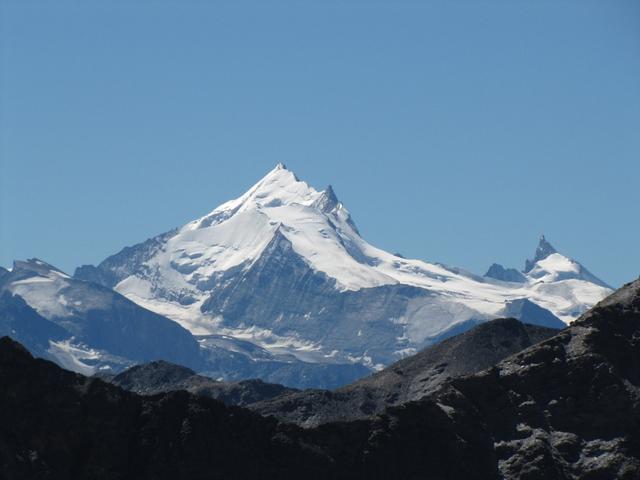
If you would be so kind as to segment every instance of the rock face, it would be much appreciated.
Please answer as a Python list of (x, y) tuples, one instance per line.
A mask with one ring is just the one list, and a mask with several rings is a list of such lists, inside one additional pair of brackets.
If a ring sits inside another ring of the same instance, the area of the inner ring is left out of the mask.
[[(254, 343), (262, 350), (345, 372), (345, 365), (356, 364), (372, 372), (453, 334), (491, 319), (509, 315), (534, 324), (540, 315), (547, 327), (551, 316), (568, 323), (612, 291), (579, 268), (579, 264), (541, 243), (529, 274), (497, 269), (495, 274), (483, 277), (455, 268), (390, 254), (363, 240), (350, 214), (330, 187), (317, 191), (280, 164), (243, 195), (221, 205), (201, 218), (108, 257), (97, 266), (83, 266), (74, 273), (77, 278), (98, 282), (117, 291), (138, 304), (178, 322), (197, 336), (208, 337), (222, 335)], [(525, 316), (532, 308), (504, 310), (512, 303), (526, 300), (546, 314)], [(256, 369), (251, 376), (264, 375)]]
[(254, 404), (250, 408), (264, 415), (271, 415), (283, 421), (295, 423), (304, 427), (312, 427), (332, 421), (343, 421), (366, 417), (383, 412), (385, 408), (421, 399), (436, 391), (445, 383), (453, 378), (475, 373), (493, 366), (506, 357), (556, 334), (559, 330), (524, 324), (512, 318), (486, 322), (464, 333), (454, 336), (396, 363), (377, 373), (335, 391), (313, 390), (292, 393)]
[(477, 416), (485, 422), (493, 442), (498, 467), (503, 478), (638, 478), (640, 470), (640, 280), (626, 286), (602, 302), (561, 333), (504, 361), (493, 368), (475, 376), (453, 380), (431, 398), (454, 416), (460, 411), (475, 410)]
[(160, 393), (179, 390), (184, 390), (196, 395), (212, 398), (219, 400), (228, 405), (246, 405), (296, 391), (278, 384), (270, 384), (256, 379), (237, 382), (220, 382), (197, 374), (191, 369), (163, 361), (156, 361), (133, 367), (109, 379), (109, 382), (130, 391), (144, 395), (154, 395)]
[[(637, 479), (640, 468), (640, 280), (624, 287), (563, 331), (508, 358), (488, 370), (446, 381), (422, 398), (385, 410), (382, 414), (357, 420), (336, 422), (305, 429), (260, 416), (238, 407), (229, 407), (214, 400), (179, 392), (140, 397), (98, 380), (67, 372), (49, 362), (33, 359), (28, 352), (7, 338), (0, 339), (0, 472), (2, 478), (107, 478), (111, 479), (292, 478), (382, 479), (387, 478), (478, 479)], [(530, 342), (545, 333), (525, 332)], [(493, 335), (486, 336), (486, 342), (500, 348)], [(500, 328), (517, 328), (506, 320)]]

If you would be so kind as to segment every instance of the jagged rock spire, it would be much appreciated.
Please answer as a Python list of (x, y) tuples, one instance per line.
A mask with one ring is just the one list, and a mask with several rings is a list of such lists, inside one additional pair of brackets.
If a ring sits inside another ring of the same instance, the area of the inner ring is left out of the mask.
[(533, 260), (526, 260), (525, 265), (524, 273), (528, 273), (535, 265), (538, 261), (542, 260), (555, 253), (558, 251), (548, 242), (543, 234), (542, 234), (539, 241)]
[(315, 204), (317, 208), (326, 213), (330, 212), (337, 207), (339, 202), (331, 185), (329, 185), (323, 192), (322, 190), (320, 197), (316, 200)]

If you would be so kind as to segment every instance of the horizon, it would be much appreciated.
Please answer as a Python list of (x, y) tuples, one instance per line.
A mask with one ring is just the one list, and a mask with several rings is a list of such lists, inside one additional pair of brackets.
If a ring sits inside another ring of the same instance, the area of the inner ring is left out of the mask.
[(640, 271), (640, 227), (633, 222), (639, 169), (640, 140), (635, 131), (640, 122), (640, 33), (637, 28), (640, 5), (630, 1), (603, 4), (595, 1), (532, 4), (495, 2), (374, 4), (365, 9), (357, 2), (318, 4), (279, 2), (268, 7), (251, 2), (209, 5), (194, 1), (181, 9), (171, 2), (160, 2), (153, 12), (141, 5), (70, 2), (58, 5), (9, 1), (2, 4), (0, 118), (0, 265), (36, 257), (70, 274), (81, 264), (95, 264), (124, 248), (184, 224), (241, 195), (277, 163), (282, 162), (302, 180), (320, 190), (331, 184), (367, 242), (387, 251), (484, 274), (492, 263), (522, 270), (542, 234), (558, 249), (616, 288), (637, 278)]

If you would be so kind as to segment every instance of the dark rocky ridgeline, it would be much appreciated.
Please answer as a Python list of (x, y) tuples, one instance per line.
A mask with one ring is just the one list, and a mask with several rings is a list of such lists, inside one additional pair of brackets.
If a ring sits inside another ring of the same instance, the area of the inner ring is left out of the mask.
[(267, 383), (256, 379), (233, 382), (225, 382), (217, 381), (205, 376), (198, 375), (191, 369), (163, 361), (156, 361), (132, 367), (123, 372), (108, 379), (112, 383), (125, 389), (140, 394), (149, 395), (178, 390), (184, 390), (197, 395), (209, 397), (219, 400), (228, 405), (245, 405), (272, 398), (283, 394), (298, 391), (278, 384)]
[(0, 426), (0, 478), (7, 479), (51, 478), (55, 479), (240, 478), (274, 478), (283, 472), (306, 472), (320, 463), (317, 455), (295, 444), (286, 429), (280, 430), (275, 421), (262, 418), (238, 407), (225, 407), (222, 403), (183, 392), (176, 392), (154, 397), (139, 396), (99, 380), (68, 372), (45, 360), (35, 359), (20, 345), (5, 337), (0, 342)]
[(435, 391), (444, 383), (452, 378), (475, 373), (493, 366), (501, 360), (556, 334), (559, 330), (525, 324), (511, 318), (486, 322), (466, 332), (447, 339), (440, 343), (426, 348), (417, 354), (402, 360), (375, 374), (342, 388), (333, 391), (323, 390), (309, 390), (288, 394), (254, 404), (250, 408), (264, 415), (272, 415), (283, 421), (291, 422), (306, 427), (312, 427), (326, 422), (362, 418), (381, 412), (388, 407), (420, 399)]
[(51, 362), (34, 358), (16, 342), (6, 337), (0, 339), (0, 449), (0, 478), (12, 479), (271, 479), (382, 478), (485, 479), (496, 478), (491, 444), (483, 433), (483, 426), (464, 414), (454, 421), (433, 402), (414, 404), (369, 421), (331, 424), (315, 430), (306, 430), (263, 417), (239, 407), (229, 407), (220, 402), (181, 391), (151, 396), (140, 396), (94, 378), (85, 377), (61, 369)]

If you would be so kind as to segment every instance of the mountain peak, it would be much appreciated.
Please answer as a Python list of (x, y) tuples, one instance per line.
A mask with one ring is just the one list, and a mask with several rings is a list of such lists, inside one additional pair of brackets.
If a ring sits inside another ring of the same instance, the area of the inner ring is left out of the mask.
[(524, 272), (527, 273), (534, 268), (535, 264), (539, 261), (543, 260), (553, 254), (558, 253), (556, 249), (549, 243), (543, 233), (539, 240), (535, 253), (533, 260), (526, 260)]
[(261, 180), (257, 182), (251, 190), (257, 186), (262, 184), (276, 181), (283, 185), (300, 182), (294, 172), (290, 170), (282, 163), (278, 163), (275, 167), (266, 174)]
[(543, 233), (539, 240), (538, 246), (537, 246), (535, 254), (534, 261), (542, 260), (552, 254), (558, 252), (547, 240)]
[(503, 281), (512, 282), (523, 283), (527, 278), (520, 272), (515, 269), (511, 268), (506, 268), (499, 264), (493, 263), (487, 271), (484, 276), (487, 277), (492, 278)]
[(335, 191), (334, 191), (332, 186), (330, 185), (328, 185), (323, 192), (329, 197), (331, 197), (336, 198)]
[(208, 214), (190, 224), (192, 230), (209, 227), (224, 222), (239, 212), (250, 210), (282, 206), (296, 203), (309, 205), (321, 194), (306, 183), (299, 180), (293, 172), (282, 163), (278, 164), (241, 196), (222, 204)]
[(326, 189), (321, 192), (318, 198), (315, 203), (316, 207), (322, 211), (328, 213), (338, 206), (339, 200), (330, 184)]
[(231, 206), (238, 206), (242, 204), (255, 204), (261, 206), (278, 206), (282, 204), (299, 203), (307, 203), (314, 199), (320, 194), (305, 182), (299, 180), (296, 175), (283, 164), (279, 163), (244, 194), (235, 200), (222, 205), (218, 209), (227, 209)]
[(539, 281), (550, 282), (572, 279), (580, 279), (611, 290), (611, 287), (588, 271), (585, 267), (575, 260), (557, 251), (546, 239), (543, 234), (540, 239), (533, 260), (526, 260), (524, 272), (526, 275)]
[(24, 261), (16, 260), (13, 263), (12, 272), (18, 272), (33, 273), (46, 276), (54, 273), (60, 276), (68, 278), (68, 275), (52, 265), (37, 258), (32, 258)]

